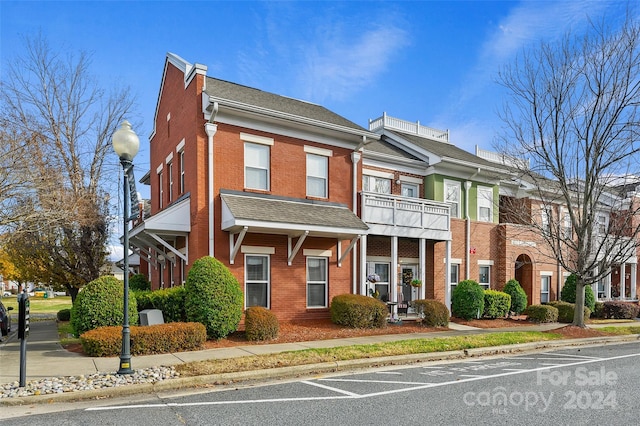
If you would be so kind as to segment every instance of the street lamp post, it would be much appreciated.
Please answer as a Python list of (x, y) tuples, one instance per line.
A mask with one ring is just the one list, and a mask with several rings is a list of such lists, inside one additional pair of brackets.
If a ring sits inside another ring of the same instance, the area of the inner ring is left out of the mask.
[(122, 342), (119, 369), (117, 374), (132, 374), (130, 347), (129, 306), (129, 238), (128, 223), (130, 219), (129, 205), (130, 201), (130, 197), (129, 178), (133, 176), (132, 171), (133, 165), (132, 161), (139, 149), (139, 139), (135, 132), (133, 131), (129, 122), (125, 120), (113, 135), (112, 141), (113, 149), (119, 157), (124, 173), (123, 187), (124, 195), (123, 203), (124, 205), (124, 235), (123, 239), (124, 253), (124, 289)]

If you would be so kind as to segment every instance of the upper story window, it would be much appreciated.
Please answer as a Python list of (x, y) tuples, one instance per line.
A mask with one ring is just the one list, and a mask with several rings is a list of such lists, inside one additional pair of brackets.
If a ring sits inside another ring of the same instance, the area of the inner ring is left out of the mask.
[(374, 192), (378, 193), (391, 194), (391, 179), (368, 175), (363, 175), (363, 190), (369, 192)]
[(461, 184), (457, 181), (453, 181), (445, 180), (444, 183), (444, 201), (450, 203), (450, 214), (452, 218), (459, 218), (460, 214)]
[(270, 170), (270, 146), (266, 145), (245, 142), (244, 147), (245, 179), (245, 188), (264, 190), (269, 190)]
[(164, 187), (163, 168), (163, 164), (159, 164), (161, 165), (157, 168), (158, 184), (158, 193), (159, 205), (159, 209), (162, 209), (164, 205)]
[(548, 206), (542, 205), (541, 208), (541, 228), (544, 233), (549, 234), (551, 230), (551, 226), (552, 212), (551, 208)]
[(173, 164), (172, 162), (168, 164), (168, 168), (169, 186), (169, 202), (170, 204), (173, 200), (173, 188), (174, 184), (173, 179)]
[(602, 214), (598, 214), (597, 217), (597, 230), (598, 234), (603, 235), (607, 233), (608, 225), (608, 219), (606, 215)]
[(179, 166), (180, 170), (179, 171), (180, 175), (179, 188), (180, 194), (183, 194), (185, 190), (185, 168), (184, 155), (184, 151), (180, 151), (179, 156)]
[(402, 196), (407, 197), (411, 197), (415, 198), (419, 197), (418, 193), (419, 191), (419, 186), (416, 184), (403, 182), (401, 185), (401, 192)]
[(563, 226), (564, 238), (569, 239), (573, 238), (572, 237), (572, 226), (571, 217), (569, 212), (565, 212), (563, 218)]
[(478, 186), (477, 191), (478, 220), (485, 222), (493, 222), (493, 189), (490, 187)]
[(328, 157), (321, 155), (307, 153), (306, 164), (307, 169), (306, 186), (306, 190), (307, 196), (326, 198), (328, 197)]

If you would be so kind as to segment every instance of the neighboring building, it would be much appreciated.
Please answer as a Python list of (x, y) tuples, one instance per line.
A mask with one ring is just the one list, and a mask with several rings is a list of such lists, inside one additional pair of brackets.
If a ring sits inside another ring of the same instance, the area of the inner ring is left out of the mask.
[[(519, 279), (532, 304), (557, 299), (566, 274), (544, 249), (544, 240), (518, 221), (500, 211), (500, 203), (513, 199), (526, 206), (531, 218), (547, 213), (522, 181), (514, 179), (507, 166), (488, 151), (477, 150), (476, 156), (451, 144), (448, 133), (385, 115), (370, 122), (368, 130), (320, 106), (209, 77), (205, 65), (191, 64), (173, 54), (167, 54), (150, 143), (151, 170), (140, 181), (151, 186), (151, 201), (129, 235), (141, 273), (147, 273), (154, 289), (182, 285), (193, 261), (211, 255), (227, 266), (242, 285), (246, 306), (263, 306), (272, 310), (281, 320), (328, 318), (331, 298), (344, 293), (370, 294), (377, 291), (393, 310), (410, 309), (406, 302), (419, 298), (435, 298), (450, 306), (451, 291), (460, 280), (474, 279), (486, 288), (501, 289), (510, 278)], [(621, 266), (619, 275), (628, 277), (629, 297), (635, 297), (636, 258)], [(597, 295), (613, 297), (614, 273), (610, 282)], [(553, 214), (562, 215), (561, 206)]]

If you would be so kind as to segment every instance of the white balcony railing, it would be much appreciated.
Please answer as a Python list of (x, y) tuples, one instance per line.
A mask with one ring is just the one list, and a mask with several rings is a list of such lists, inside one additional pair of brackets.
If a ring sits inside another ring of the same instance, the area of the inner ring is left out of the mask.
[(384, 112), (383, 116), (369, 121), (369, 130), (374, 132), (379, 129), (384, 128), (395, 130), (442, 142), (449, 142), (449, 130), (441, 130), (421, 125), (419, 121), (415, 122), (411, 122), (404, 120), (388, 116)]
[(362, 219), (365, 223), (410, 228), (448, 232), (450, 228), (450, 208), (449, 204), (435, 201), (416, 198), (404, 197), (385, 194), (361, 192)]

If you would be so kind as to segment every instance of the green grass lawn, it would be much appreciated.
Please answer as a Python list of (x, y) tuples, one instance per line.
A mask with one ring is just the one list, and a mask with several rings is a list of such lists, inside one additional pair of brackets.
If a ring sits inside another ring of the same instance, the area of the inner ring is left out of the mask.
[[(29, 297), (30, 305), (30, 313), (49, 313), (54, 314), (63, 309), (69, 309), (72, 307), (71, 296), (57, 296), (53, 298), (35, 297)], [(17, 296), (11, 296), (9, 297), (3, 297), (2, 302), (7, 308), (12, 307), (15, 309), (10, 313), (17, 315), (18, 309)]]

